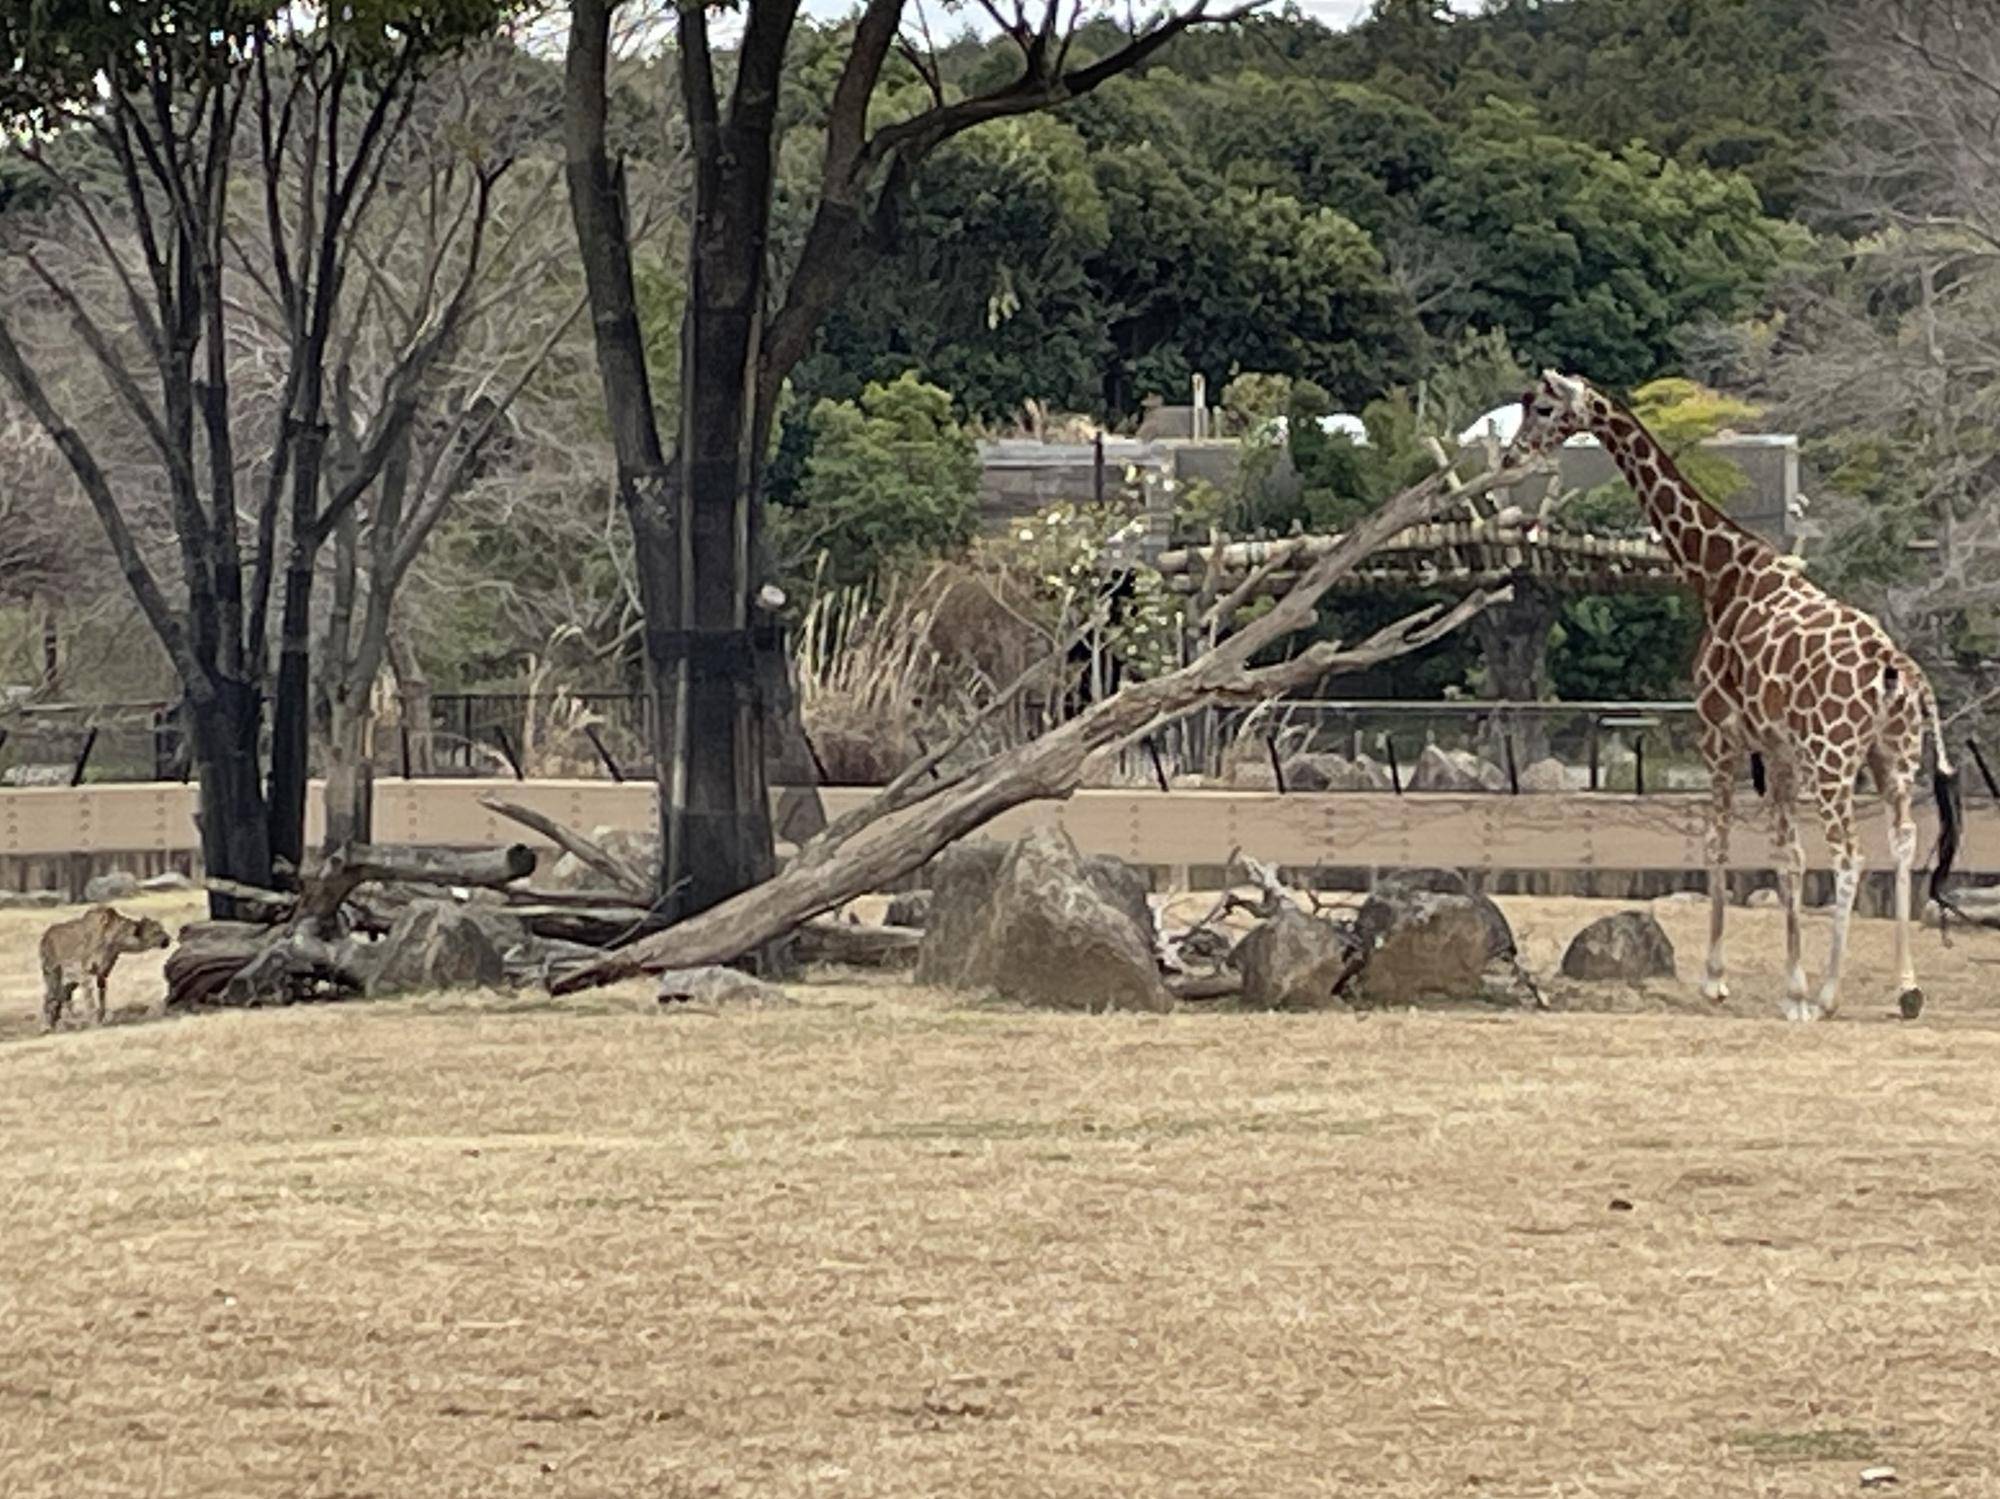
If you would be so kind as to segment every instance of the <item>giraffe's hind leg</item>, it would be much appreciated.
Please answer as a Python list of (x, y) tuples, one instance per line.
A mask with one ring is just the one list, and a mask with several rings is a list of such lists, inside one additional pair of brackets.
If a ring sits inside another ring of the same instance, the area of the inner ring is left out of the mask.
[(1894, 946), (1900, 1011), (1905, 1019), (1915, 1019), (1921, 1012), (1925, 998), (1916, 978), (1911, 941), (1911, 886), (1917, 846), (1917, 832), (1912, 810), (1912, 771), (1908, 764), (1878, 752), (1872, 759), (1872, 770), (1886, 806), (1890, 846), (1896, 863), (1893, 894), (1895, 927)]
[(1711, 775), (1711, 795), (1705, 849), (1709, 872), (1710, 916), (1709, 948), (1701, 990), (1704, 997), (1718, 1003), (1728, 1000), (1724, 938), (1727, 899), (1728, 844), (1736, 777), (1740, 766), (1740, 752), (1733, 738), (1720, 728), (1710, 728), (1704, 733), (1702, 749)]

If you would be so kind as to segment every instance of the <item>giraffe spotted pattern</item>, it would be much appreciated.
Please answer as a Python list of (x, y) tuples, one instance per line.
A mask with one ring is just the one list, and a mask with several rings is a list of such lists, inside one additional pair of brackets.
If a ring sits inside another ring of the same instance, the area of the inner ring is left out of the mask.
[[(1910, 878), (1917, 852), (1912, 800), (1927, 731), (1936, 743), (1940, 841), (1930, 889), (1939, 896), (1955, 847), (1959, 819), (1956, 780), (1943, 739), (1935, 696), (1921, 669), (1871, 616), (1832, 597), (1803, 576), (1798, 563), (1706, 503), (1636, 416), (1585, 382), (1549, 370), (1524, 397), (1524, 422), (1512, 445), (1517, 455), (1547, 454), (1578, 433), (1594, 435), (1630, 484), (1680, 577), (1699, 597), (1705, 624), (1692, 675), (1712, 795), (1706, 845), (1711, 891), (1711, 940), (1703, 988), (1716, 1001), (1728, 997), (1723, 938), (1729, 830), (1734, 794), (1746, 757), (1754, 757), (1766, 778), (1780, 854), (1780, 895), (1787, 917), (1787, 1016), (1804, 1021), (1829, 1016), (1838, 1006), (1841, 967), (1863, 862), (1854, 824), (1854, 789), (1861, 770), (1869, 770), (1886, 802), (1895, 865), (1896, 952), (1903, 1014), (1913, 1017), (1922, 1007), (1910, 943)], [(1796, 819), (1802, 797), (1818, 812), (1836, 876), (1832, 941), (1818, 993), (1809, 992), (1801, 962), (1800, 907), (1804, 860)]]

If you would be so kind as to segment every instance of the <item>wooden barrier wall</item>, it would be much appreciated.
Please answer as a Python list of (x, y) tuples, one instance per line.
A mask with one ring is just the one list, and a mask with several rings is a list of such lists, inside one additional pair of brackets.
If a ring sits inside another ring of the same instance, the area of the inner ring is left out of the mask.
[[(1086, 852), (1112, 854), (1136, 865), (1179, 870), (1220, 866), (1234, 849), (1290, 867), (1371, 871), (1442, 865), (1483, 872), (1491, 888), (1637, 894), (1649, 892), (1520, 878), (1542, 873), (1642, 872), (1670, 889), (1703, 872), (1703, 795), (1292, 793), (1213, 790), (1142, 791), (1084, 790), (1066, 801), (1033, 803), (997, 818), (986, 834), (1009, 839), (1040, 823), (1061, 826)], [(0, 789), (0, 886), (79, 889), (87, 873), (120, 867), (140, 874), (192, 868), (196, 847), (194, 788), (175, 784), (123, 784), (66, 788)], [(653, 787), (635, 782), (426, 780), (379, 782), (376, 789), (377, 836), (383, 842), (472, 846), (543, 840), (477, 804), (480, 794), (495, 791), (584, 831), (600, 826), (648, 827), (653, 819)], [(1746, 792), (1731, 842), (1731, 866), (1747, 873), (1769, 871), (1773, 853), (1762, 808)], [(1991, 804), (1971, 805), (1971, 831), (1959, 867), (1973, 877), (2000, 875), (2000, 838), (1985, 835)], [(1879, 873), (1890, 863), (1884, 816), (1872, 800), (1861, 807), (1867, 865)], [(873, 795), (866, 788), (829, 788), (821, 793), (832, 817)], [(1826, 869), (1825, 843), (1807, 818), (1808, 866)], [(1929, 849), (1936, 823), (1928, 805), (1920, 813), (1920, 849)], [(313, 788), (309, 840), (320, 837), (318, 787)]]

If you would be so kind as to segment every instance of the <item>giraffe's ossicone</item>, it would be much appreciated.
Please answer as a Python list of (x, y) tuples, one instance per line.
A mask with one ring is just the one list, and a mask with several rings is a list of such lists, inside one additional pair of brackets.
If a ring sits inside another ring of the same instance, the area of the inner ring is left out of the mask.
[[(1902, 1013), (1912, 1019), (1922, 1006), (1910, 948), (1910, 883), (1917, 853), (1912, 801), (1927, 733), (1934, 742), (1939, 837), (1929, 891), (1941, 903), (1963, 816), (1935, 696), (1922, 670), (1873, 617), (1830, 596), (1806, 577), (1800, 565), (1702, 499), (1658, 441), (1631, 412), (1583, 380), (1547, 370), (1523, 398), (1523, 423), (1512, 445), (1517, 456), (1548, 454), (1579, 433), (1595, 437), (1630, 484), (1677, 571), (1700, 601), (1705, 625), (1691, 674), (1712, 790), (1705, 854), (1710, 868), (1711, 937), (1703, 988), (1716, 1001), (1727, 997), (1723, 941), (1729, 830), (1735, 791), (1746, 757), (1755, 757), (1773, 811), (1787, 931), (1787, 1016), (1805, 1021), (1833, 1014), (1862, 861), (1854, 824), (1854, 794), (1859, 773), (1868, 769), (1886, 802), (1895, 870), (1896, 953)], [(1832, 938), (1826, 971), (1816, 993), (1809, 992), (1800, 957), (1800, 912), (1804, 859), (1795, 821), (1801, 796), (1818, 809), (1835, 873)]]

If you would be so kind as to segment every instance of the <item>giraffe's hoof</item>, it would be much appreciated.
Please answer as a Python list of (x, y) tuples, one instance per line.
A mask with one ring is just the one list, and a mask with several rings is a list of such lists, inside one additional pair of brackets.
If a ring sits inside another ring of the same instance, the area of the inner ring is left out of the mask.
[(1899, 997), (1898, 1004), (1901, 1016), (1906, 1021), (1915, 1020), (1921, 1015), (1925, 1001), (1925, 995), (1921, 988), (1913, 987), (1903, 991)]
[(1727, 1002), (1731, 994), (1726, 981), (1720, 978), (1704, 979), (1700, 991), (1704, 999), (1718, 1004)]
[(1786, 1001), (1785, 1016), (1788, 1021), (1803, 1023), (1821, 1020), (1827, 1013), (1817, 1001), (1807, 998), (1791, 998)]

